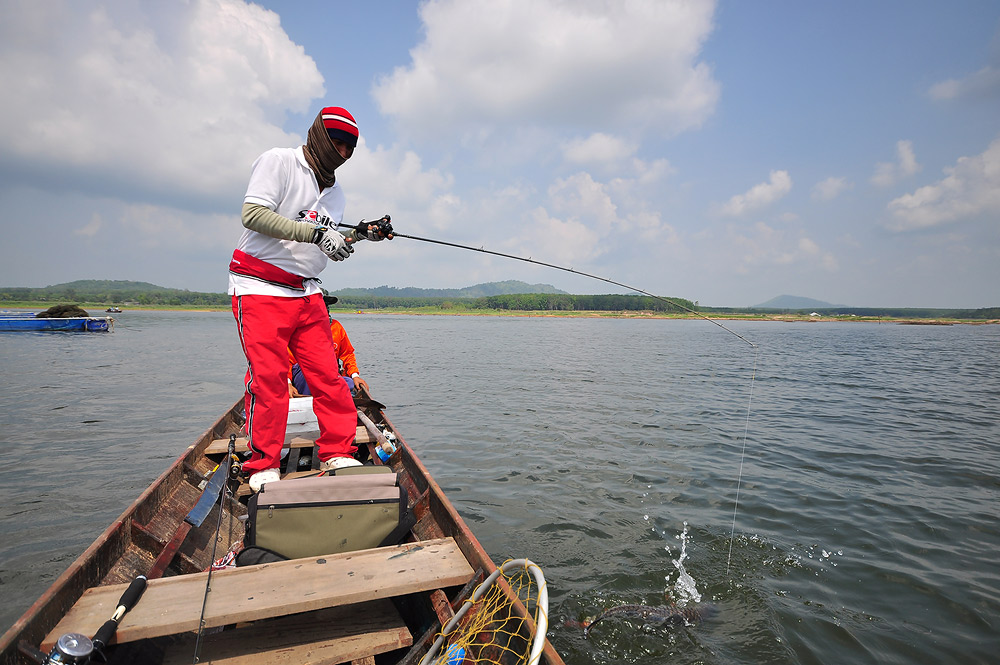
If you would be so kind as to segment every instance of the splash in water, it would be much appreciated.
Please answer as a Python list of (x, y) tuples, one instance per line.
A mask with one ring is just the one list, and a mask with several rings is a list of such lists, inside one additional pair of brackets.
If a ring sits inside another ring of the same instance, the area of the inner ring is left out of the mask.
[[(682, 532), (675, 537), (681, 541), (680, 553), (677, 559), (672, 559), (672, 563), (678, 572), (678, 576), (673, 585), (673, 593), (667, 592), (667, 596), (674, 598), (677, 603), (684, 605), (691, 603), (700, 603), (702, 598), (697, 589), (695, 580), (685, 569), (683, 563), (687, 556), (686, 548), (689, 541), (688, 528), (688, 523), (684, 520)], [(665, 577), (669, 584), (669, 575)]]
[(696, 625), (718, 613), (717, 607), (710, 604), (700, 604), (689, 607), (679, 607), (673, 604), (661, 606), (651, 606), (639, 604), (624, 604), (607, 609), (592, 621), (583, 623), (584, 631), (584, 639), (588, 638), (591, 630), (599, 622), (612, 617), (641, 620), (652, 625), (676, 627)]
[[(589, 618), (582, 621), (565, 621), (568, 627), (582, 628), (586, 639), (594, 625), (608, 618), (619, 618), (640, 620), (648, 624), (667, 627), (694, 626), (719, 613), (714, 605), (701, 603), (702, 595), (698, 590), (694, 578), (684, 569), (684, 561), (688, 557), (687, 546), (690, 541), (688, 522), (684, 521), (682, 532), (674, 537), (680, 541), (680, 551), (677, 559), (670, 559), (678, 572), (678, 576), (671, 589), (669, 574), (665, 576), (667, 583), (667, 589), (664, 594), (666, 604), (657, 606), (638, 604), (623, 604), (607, 609), (595, 618)], [(665, 550), (670, 554), (670, 546), (665, 546)]]

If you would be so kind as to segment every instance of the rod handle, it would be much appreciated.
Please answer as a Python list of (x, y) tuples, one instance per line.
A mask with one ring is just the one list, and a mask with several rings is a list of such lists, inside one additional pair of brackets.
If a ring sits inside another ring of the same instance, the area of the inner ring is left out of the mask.
[(92, 641), (99, 650), (105, 648), (114, 635), (121, 619), (138, 601), (146, 588), (147, 578), (143, 575), (136, 577), (122, 595), (119, 601), (114, 615), (99, 628)]
[(146, 588), (147, 580), (146, 576), (142, 575), (136, 577), (120, 598), (117, 610), (115, 614), (116, 620), (120, 620), (123, 615), (131, 609), (138, 601)]
[(118, 622), (114, 619), (109, 619), (102, 625), (95, 635), (92, 641), (96, 649), (103, 650), (107, 645), (109, 641), (113, 638), (118, 626)]

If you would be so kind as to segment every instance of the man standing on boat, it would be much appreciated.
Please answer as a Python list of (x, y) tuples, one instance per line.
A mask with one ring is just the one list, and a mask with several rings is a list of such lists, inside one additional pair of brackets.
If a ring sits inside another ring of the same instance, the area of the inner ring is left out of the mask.
[(336, 230), (344, 216), (345, 198), (334, 172), (352, 156), (360, 134), (354, 117), (341, 107), (326, 107), (319, 113), (308, 132), (306, 144), (297, 148), (274, 148), (264, 153), (254, 162), (242, 210), (243, 232), (230, 265), (229, 290), (241, 341), (248, 363), (245, 400), (250, 457), (242, 467), (251, 473), (250, 486), (256, 492), (264, 483), (278, 481), (280, 456), (286, 430), (289, 393), (287, 386), (288, 349), (292, 350), (312, 390), (314, 410), (322, 433), (316, 441), (323, 471), (355, 465), (356, 408), (347, 386), (329, 360), (334, 354), (331, 332), (318, 277), (328, 260), (342, 261), (352, 255), (356, 241), (393, 238), (388, 216), (374, 223), (362, 222), (345, 235)]

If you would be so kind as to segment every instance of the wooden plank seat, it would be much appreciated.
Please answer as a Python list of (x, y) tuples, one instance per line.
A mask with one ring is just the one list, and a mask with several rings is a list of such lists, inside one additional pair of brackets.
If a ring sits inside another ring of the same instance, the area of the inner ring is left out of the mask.
[[(465, 584), (474, 571), (451, 537), (394, 546), (217, 571), (213, 573), (204, 616), (206, 628), (299, 613)], [(150, 580), (141, 600), (121, 621), (114, 641), (125, 642), (197, 630), (206, 586), (206, 572)], [(47, 653), (61, 635), (71, 632), (93, 635), (112, 614), (127, 584), (90, 588), (84, 594), (42, 642), (41, 649)]]
[[(296, 471), (283, 474), (280, 479), (283, 481), (306, 477), (314, 477), (322, 474), (318, 469), (318, 465), (314, 465), (316, 469), (309, 469), (302, 471)], [(235, 494), (238, 499), (253, 494), (248, 482), (241, 482)]]
[[(223, 454), (228, 450), (229, 438), (223, 439), (215, 439), (205, 450), (205, 455), (219, 454)], [(307, 448), (312, 447), (315, 443), (315, 438), (311, 438), (303, 436), (293, 436), (285, 442), (286, 447)], [(372, 440), (371, 436), (365, 427), (359, 426), (356, 431), (356, 436), (355, 440), (357, 444), (367, 443)], [(245, 437), (236, 439), (236, 453), (245, 452), (248, 450), (247, 443), (248, 441)]]
[[(199, 655), (199, 664), (230, 665), (249, 663), (256, 665), (337, 665), (412, 645), (412, 636), (390, 600), (380, 600), (253, 622), (220, 633), (208, 634), (203, 637)], [(195, 649), (196, 634), (188, 634), (171, 645), (164, 659), (164, 665), (190, 665)]]

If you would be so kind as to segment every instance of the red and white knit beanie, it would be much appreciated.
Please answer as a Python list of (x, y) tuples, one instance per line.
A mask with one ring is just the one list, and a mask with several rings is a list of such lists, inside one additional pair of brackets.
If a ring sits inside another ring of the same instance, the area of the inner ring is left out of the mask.
[(359, 136), (359, 131), (354, 117), (345, 109), (341, 107), (324, 107), (321, 112), (323, 124), (327, 131), (331, 139), (340, 140), (352, 147), (356, 147)]

